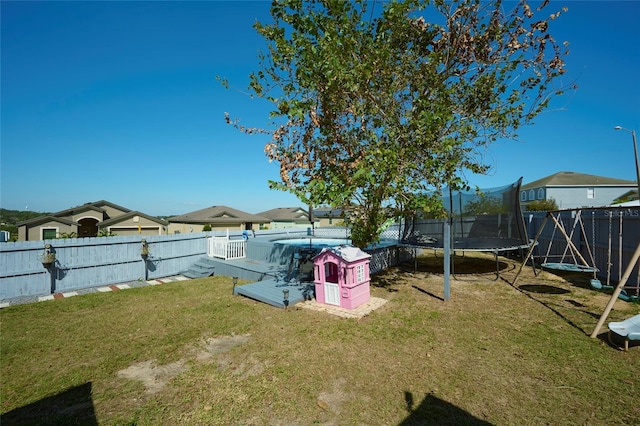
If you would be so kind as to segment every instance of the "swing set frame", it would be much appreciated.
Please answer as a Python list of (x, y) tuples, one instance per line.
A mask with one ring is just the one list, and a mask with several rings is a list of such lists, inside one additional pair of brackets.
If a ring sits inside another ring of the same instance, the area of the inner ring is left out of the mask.
[[(625, 300), (638, 300), (638, 295), (629, 297), (624, 289), (634, 269), (638, 264), (640, 276), (640, 241), (638, 244), (616, 287), (610, 286), (611, 256), (611, 229), (612, 213), (609, 213), (609, 227), (607, 264), (607, 286), (602, 286), (596, 278), (597, 268), (595, 264), (594, 255), (585, 232), (581, 209), (575, 210), (564, 210), (548, 211), (512, 283), (514, 288), (525, 264), (531, 259), (535, 276), (537, 274), (533, 252), (536, 247), (548, 221), (551, 220), (554, 224), (551, 240), (541, 264), (541, 268), (554, 271), (584, 272), (590, 272), (594, 274), (591, 284), (594, 289), (613, 289), (610, 299), (592, 333), (590, 338), (596, 338), (618, 298)], [(556, 230), (562, 234), (566, 242), (566, 246), (558, 263), (552, 263), (548, 261)], [(573, 242), (573, 235), (578, 225), (583, 238), (588, 256), (591, 261), (590, 265)], [(567, 232), (561, 219), (561, 213), (576, 212), (570, 232)], [(592, 243), (595, 249), (595, 229), (594, 220), (592, 217)], [(568, 252), (575, 263), (564, 263)], [(622, 224), (620, 230), (620, 239), (622, 236)], [(599, 286), (594, 285), (595, 280)], [(620, 243), (620, 251), (622, 246)]]
[[(514, 286), (525, 264), (531, 259), (534, 273), (537, 277), (536, 262), (533, 253), (538, 246), (539, 240), (549, 220), (553, 222), (554, 226), (549, 244), (544, 255), (539, 257), (543, 259), (540, 263), (540, 267), (545, 270), (555, 271), (567, 273), (588, 273), (593, 274), (595, 280), (598, 269), (595, 264), (594, 255), (589, 243), (582, 218), (582, 210), (559, 210), (555, 211), (548, 211), (516, 275), (512, 284)], [(561, 255), (552, 255), (551, 251), (556, 233), (557, 230), (564, 237), (565, 245), (564, 249)], [(591, 263), (588, 262), (573, 242), (573, 238), (577, 228), (581, 234), (586, 246), (587, 253)], [(563, 213), (574, 213), (573, 224), (568, 232), (565, 227), (561, 217)], [(560, 258), (560, 262), (548, 262), (551, 257)], [(565, 262), (568, 255), (574, 261), (571, 263)]]

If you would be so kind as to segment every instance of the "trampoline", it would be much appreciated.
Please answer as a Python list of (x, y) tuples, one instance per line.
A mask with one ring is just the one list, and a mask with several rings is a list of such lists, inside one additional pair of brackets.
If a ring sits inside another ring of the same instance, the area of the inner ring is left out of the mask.
[(447, 214), (447, 219), (432, 219), (419, 212), (413, 217), (405, 218), (400, 231), (400, 244), (409, 247), (435, 249), (444, 249), (445, 222), (449, 223), (451, 231), (451, 251), (469, 251), (494, 253), (498, 270), (496, 274), (499, 278), (499, 268), (498, 255), (529, 248), (532, 243), (527, 237), (526, 228), (520, 205), (519, 196), (522, 177), (512, 184), (500, 187), (480, 189), (475, 191), (454, 191), (450, 189), (444, 192), (448, 194), (440, 197)]
[(517, 250), (528, 247), (529, 244), (516, 239), (504, 238), (478, 238), (468, 237), (466, 238), (454, 239), (452, 245), (452, 250), (467, 251), (494, 252), (504, 252)]

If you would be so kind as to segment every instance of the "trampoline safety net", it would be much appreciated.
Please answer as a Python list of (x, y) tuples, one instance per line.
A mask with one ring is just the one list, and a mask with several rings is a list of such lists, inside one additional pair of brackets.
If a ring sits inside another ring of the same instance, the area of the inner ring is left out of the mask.
[(516, 183), (500, 187), (483, 189), (476, 191), (445, 191), (441, 201), (448, 214), (448, 219), (428, 219), (419, 214), (404, 220), (400, 232), (400, 240), (402, 244), (422, 247), (443, 248), (443, 236), (445, 220), (451, 224), (452, 249), (483, 251), (504, 251), (527, 247), (529, 242), (519, 200), (522, 177)]

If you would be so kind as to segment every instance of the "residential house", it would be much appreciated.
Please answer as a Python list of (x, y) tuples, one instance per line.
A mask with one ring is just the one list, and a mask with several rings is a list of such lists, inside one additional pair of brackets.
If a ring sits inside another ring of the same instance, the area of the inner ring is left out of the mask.
[[(309, 219), (309, 211), (300, 207), (284, 207), (282, 208), (277, 208), (258, 213), (258, 215), (270, 219), (270, 229), (295, 228), (310, 228), (312, 225)], [(317, 218), (313, 221), (317, 223)]]
[(149, 215), (128, 209), (105, 200), (92, 202), (54, 213), (38, 217), (18, 223), (18, 241), (24, 241), (41, 240), (59, 238), (63, 236), (78, 237), (94, 237), (98, 235), (100, 230), (113, 233), (117, 235), (160, 235), (166, 232), (167, 222)]
[(168, 222), (158, 218), (147, 215), (138, 211), (131, 211), (121, 215), (104, 221), (97, 225), (99, 228), (112, 234), (120, 236), (143, 235), (161, 235), (167, 233)]
[(612, 205), (617, 206), (636, 206), (640, 205), (640, 198), (638, 195), (638, 189), (636, 188), (635, 190), (631, 190), (626, 192), (612, 202)]
[(168, 230), (169, 234), (198, 232), (202, 232), (205, 225), (209, 225), (212, 230), (256, 230), (263, 229), (270, 224), (270, 219), (262, 216), (248, 213), (226, 206), (212, 206), (207, 208), (188, 213), (181, 215), (171, 217), (167, 219), (169, 223)]
[(523, 210), (527, 211), (527, 205), (533, 201), (554, 199), (559, 209), (570, 209), (586, 207), (598, 207), (610, 205), (613, 201), (629, 191), (637, 187), (637, 183), (633, 181), (612, 178), (573, 172), (562, 171), (521, 186), (520, 199)]
[(337, 226), (344, 226), (346, 216), (347, 212), (342, 209), (323, 208), (314, 209), (314, 216), (316, 220), (316, 226), (322, 227)]

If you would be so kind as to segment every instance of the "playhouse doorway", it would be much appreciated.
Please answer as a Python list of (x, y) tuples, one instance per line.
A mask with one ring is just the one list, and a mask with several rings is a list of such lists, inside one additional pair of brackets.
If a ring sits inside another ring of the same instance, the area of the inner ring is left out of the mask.
[(338, 281), (338, 265), (332, 262), (328, 262), (324, 264), (325, 270), (325, 278), (324, 287), (325, 303), (333, 305), (340, 306), (340, 293)]

